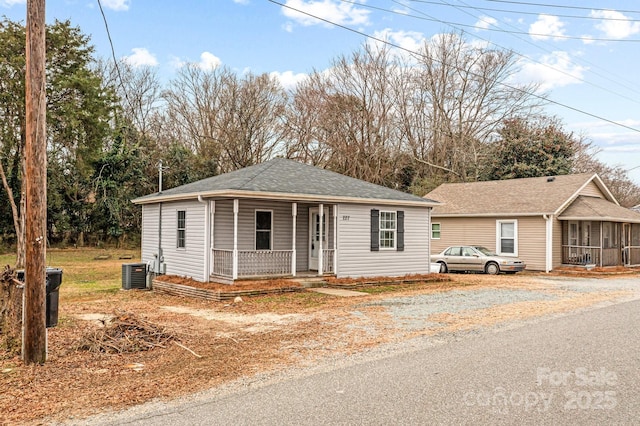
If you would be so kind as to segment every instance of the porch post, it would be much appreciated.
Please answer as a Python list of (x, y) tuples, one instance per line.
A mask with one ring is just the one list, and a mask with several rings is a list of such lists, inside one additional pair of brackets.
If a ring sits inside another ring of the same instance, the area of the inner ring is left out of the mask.
[(239, 199), (234, 199), (233, 204), (233, 210), (234, 216), (233, 223), (234, 221), (233, 234), (233, 262), (232, 277), (234, 281), (238, 278), (238, 221), (239, 203)]
[(215, 206), (216, 208), (215, 200), (211, 200), (210, 203), (210, 245), (209, 249), (210, 255), (210, 266), (209, 277), (213, 273), (218, 271), (215, 271), (215, 261), (216, 261), (215, 257), (216, 255), (214, 250), (215, 246)]
[(297, 267), (296, 262), (296, 240), (297, 232), (296, 234), (297, 224), (297, 204), (295, 201), (292, 205), (292, 251), (291, 268), (291, 272), (292, 276), (296, 277), (296, 271)]
[(321, 276), (323, 275), (323, 235), (324, 237), (323, 228), (324, 225), (323, 220), (324, 212), (323, 208), (324, 208), (323, 204), (319, 204), (319, 239), (318, 262), (318, 275)]
[(333, 247), (334, 251), (333, 256), (333, 274), (337, 275), (337, 261), (338, 257), (337, 248), (337, 220), (338, 214), (337, 209), (338, 205), (336, 203), (333, 207)]
[(545, 272), (548, 273), (553, 269), (553, 215), (543, 215), (546, 221), (546, 229), (545, 268)]
[(600, 265), (598, 266), (602, 267), (603, 265), (603, 221), (600, 221)]

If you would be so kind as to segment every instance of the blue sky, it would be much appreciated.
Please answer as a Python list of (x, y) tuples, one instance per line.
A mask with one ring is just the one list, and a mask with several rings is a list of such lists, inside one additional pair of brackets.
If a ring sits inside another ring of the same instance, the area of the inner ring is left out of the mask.
[[(201, 63), (202, 67), (225, 65), (239, 72), (274, 73), (289, 88), (311, 71), (326, 69), (339, 54), (350, 54), (367, 40), (363, 36), (296, 12), (292, 9), (303, 10), (337, 24), (413, 49), (422, 41), (442, 32), (464, 31), (468, 42), (484, 44), (516, 51), (523, 71), (516, 77), (524, 81), (536, 81), (549, 91), (551, 100), (563, 105), (550, 105), (546, 110), (562, 119), (566, 128), (591, 140), (600, 148), (599, 158), (609, 164), (623, 166), (640, 185), (640, 84), (637, 76), (640, 63), (640, 4), (635, 0), (598, 1), (540, 0), (276, 0), (289, 8), (264, 0), (217, 0), (180, 2), (160, 0), (102, 0), (116, 55), (135, 65), (152, 65), (164, 80), (169, 80), (180, 66), (187, 62)], [(97, 0), (47, 0), (47, 20), (69, 20), (90, 36), (99, 56), (110, 57), (111, 51)], [(0, 0), (0, 14), (14, 20), (25, 20), (27, 0)], [(606, 119), (627, 127), (615, 126)]]

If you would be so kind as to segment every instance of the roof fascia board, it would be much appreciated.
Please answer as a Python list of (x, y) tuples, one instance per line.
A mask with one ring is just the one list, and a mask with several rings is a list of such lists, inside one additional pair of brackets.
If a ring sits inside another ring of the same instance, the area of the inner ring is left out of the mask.
[(594, 221), (605, 222), (628, 223), (640, 223), (640, 219), (637, 220), (633, 219), (623, 219), (614, 217), (592, 216), (594, 217), (583, 216), (577, 217), (571, 216), (562, 216), (557, 218), (560, 220), (567, 221)]
[(432, 218), (483, 218), (492, 217), (532, 217), (543, 216), (553, 214), (551, 213), (492, 213), (470, 214), (458, 214), (440, 213), (432, 212)]
[(323, 203), (332, 203), (337, 202), (359, 204), (369, 204), (402, 206), (433, 207), (440, 205), (442, 203), (427, 201), (416, 201), (385, 199), (359, 198), (353, 197), (329, 196), (321, 196), (310, 194), (297, 194), (248, 191), (220, 190), (222, 191), (208, 191), (171, 195), (161, 195), (149, 198), (138, 198), (131, 201), (135, 204), (149, 204), (173, 201), (182, 201), (195, 199), (199, 196), (203, 198), (211, 198), (218, 197), (231, 198), (258, 199), (280, 201), (305, 201)]

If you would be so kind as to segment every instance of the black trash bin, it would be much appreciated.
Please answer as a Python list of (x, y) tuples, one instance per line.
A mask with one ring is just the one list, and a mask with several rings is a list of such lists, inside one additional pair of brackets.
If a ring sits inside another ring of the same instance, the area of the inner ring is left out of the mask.
[(62, 268), (53, 268), (47, 267), (46, 272), (46, 328), (56, 327), (58, 320), (59, 290), (62, 283)]
[[(59, 290), (62, 282), (62, 268), (56, 268), (46, 267), (46, 297), (46, 328), (56, 327), (58, 320)], [(16, 271), (17, 279), (23, 282), (25, 281), (25, 271), (23, 270)]]

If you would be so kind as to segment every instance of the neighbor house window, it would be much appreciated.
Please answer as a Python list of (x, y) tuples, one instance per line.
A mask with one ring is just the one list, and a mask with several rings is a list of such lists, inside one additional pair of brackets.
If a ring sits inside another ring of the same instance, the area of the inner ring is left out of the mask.
[(176, 243), (177, 248), (186, 248), (186, 211), (182, 210), (177, 211), (177, 245)]
[(510, 221), (501, 220), (497, 221), (496, 238), (496, 245), (498, 254), (505, 255), (512, 255), (517, 256), (517, 221), (514, 220)]
[(432, 223), (431, 226), (431, 238), (434, 239), (440, 239), (441, 237), (441, 224), (439, 223)]
[(397, 229), (396, 212), (390, 212), (380, 211), (380, 217), (379, 238), (380, 242), (379, 244), (381, 249), (395, 249), (396, 245), (396, 233)]
[(255, 213), (255, 224), (256, 226), (255, 243), (256, 250), (272, 250), (272, 211), (261, 211), (257, 210)]

